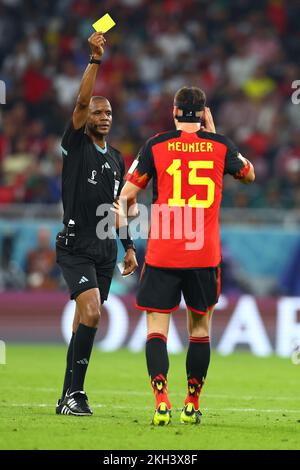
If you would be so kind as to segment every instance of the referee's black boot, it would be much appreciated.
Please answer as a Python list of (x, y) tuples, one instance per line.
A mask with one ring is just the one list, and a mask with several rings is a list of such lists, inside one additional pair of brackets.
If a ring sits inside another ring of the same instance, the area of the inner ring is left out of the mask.
[(60, 398), (57, 402), (56, 405), (56, 414), (61, 414), (62, 409), (62, 405), (63, 399)]
[(65, 398), (66, 394), (68, 391), (68, 389), (66, 393), (65, 391), (65, 394), (60, 397), (62, 398), (59, 398), (56, 404), (56, 409), (55, 407), (56, 414), (61, 414), (61, 413), (63, 406), (63, 402)]
[(58, 414), (80, 416), (90, 416), (94, 413), (89, 406), (88, 401), (88, 397), (84, 391), (76, 391), (69, 394), (67, 391), (64, 400), (58, 400), (56, 408), (56, 413)]

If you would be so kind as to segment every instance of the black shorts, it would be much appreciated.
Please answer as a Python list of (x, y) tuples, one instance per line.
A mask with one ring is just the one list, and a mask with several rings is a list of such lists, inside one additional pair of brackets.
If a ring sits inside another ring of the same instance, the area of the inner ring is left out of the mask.
[(182, 293), (185, 300), (187, 308), (192, 311), (199, 314), (206, 314), (209, 309), (217, 303), (220, 292), (220, 267), (201, 268), (193, 269), (177, 269), (153, 267), (149, 265), (145, 265), (141, 275), (139, 288), (138, 290), (136, 307), (142, 310), (169, 313), (177, 309), (180, 303)]
[(64, 246), (64, 233), (60, 232), (56, 238), (56, 260), (62, 271), (64, 278), (69, 289), (71, 299), (75, 299), (81, 293), (92, 288), (98, 288), (100, 292), (101, 304), (107, 299), (116, 262), (117, 254), (117, 247), (116, 240), (112, 239), (100, 240), (96, 237), (84, 236), (76, 236), (74, 245), (72, 248)]

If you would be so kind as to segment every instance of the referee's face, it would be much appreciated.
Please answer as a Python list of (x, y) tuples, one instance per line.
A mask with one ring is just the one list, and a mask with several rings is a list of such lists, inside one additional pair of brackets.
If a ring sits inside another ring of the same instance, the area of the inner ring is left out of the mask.
[(112, 121), (112, 109), (110, 104), (108, 100), (104, 99), (95, 99), (90, 101), (88, 117), (86, 124), (89, 131), (96, 137), (106, 136), (109, 132), (111, 127)]

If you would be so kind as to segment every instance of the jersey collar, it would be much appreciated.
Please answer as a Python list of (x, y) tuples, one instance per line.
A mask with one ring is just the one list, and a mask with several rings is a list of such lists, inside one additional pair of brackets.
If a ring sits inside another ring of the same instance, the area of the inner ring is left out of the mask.
[(105, 143), (105, 147), (103, 148), (98, 145), (95, 143), (94, 144), (94, 145), (98, 151), (102, 153), (103, 154), (105, 154), (107, 151), (107, 143)]

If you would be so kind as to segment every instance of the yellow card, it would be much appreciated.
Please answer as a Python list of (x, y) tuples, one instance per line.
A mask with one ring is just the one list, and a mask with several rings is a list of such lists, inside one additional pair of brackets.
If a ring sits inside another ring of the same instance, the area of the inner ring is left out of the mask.
[(98, 20), (92, 25), (94, 29), (98, 32), (102, 32), (105, 33), (109, 30), (116, 25), (116, 24), (109, 14), (108, 13), (106, 14)]

